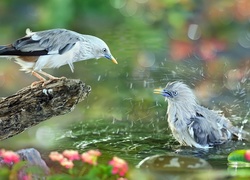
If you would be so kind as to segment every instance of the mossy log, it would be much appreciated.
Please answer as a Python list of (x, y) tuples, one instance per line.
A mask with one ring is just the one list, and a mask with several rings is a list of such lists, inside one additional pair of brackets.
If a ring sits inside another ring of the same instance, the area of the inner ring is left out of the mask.
[(47, 84), (43, 86), (40, 84), (34, 87), (29, 86), (22, 89), (13, 95), (7, 97), (0, 100), (0, 140), (6, 139), (22, 132), (26, 129), (54, 116), (62, 115), (71, 112), (75, 108), (76, 104), (83, 100), (89, 94), (91, 90), (90, 86), (86, 85), (79, 80), (69, 79), (63, 78), (61, 79), (54, 80)]

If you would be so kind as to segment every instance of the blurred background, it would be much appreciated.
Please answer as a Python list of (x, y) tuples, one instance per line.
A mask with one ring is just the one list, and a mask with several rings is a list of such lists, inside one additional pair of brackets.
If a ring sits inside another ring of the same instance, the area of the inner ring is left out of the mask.
[[(34, 127), (27, 129), (24, 133), (0, 142), (1, 147), (13, 150), (30, 147), (35, 147), (45, 154), (50, 150), (77, 149), (82, 152), (91, 149), (99, 149), (107, 156), (119, 155), (132, 164), (136, 164), (145, 157), (159, 153), (173, 152), (181, 148), (171, 135), (166, 119), (167, 104), (161, 96), (153, 94), (153, 89), (165, 86), (167, 82), (178, 80), (185, 82), (193, 89), (200, 103), (212, 109), (220, 110), (233, 122), (249, 130), (250, 74), (250, 0), (212, 0), (208, 1), (186, 0), (164, 0), (160, 1), (150, 0), (63, 0), (1, 0), (0, 5), (0, 44), (8, 44), (25, 35), (26, 28), (37, 31), (55, 28), (64, 28), (76, 31), (80, 33), (93, 35), (105, 40), (119, 64), (116, 65), (105, 59), (83, 61), (75, 63), (75, 72), (71, 73), (70, 69), (67, 65), (57, 69), (49, 69), (45, 71), (55, 76), (79, 79), (92, 87), (92, 91), (88, 98), (79, 104), (72, 113), (50, 119)], [(1, 57), (0, 62), (0, 96), (5, 97), (11, 95), (23, 87), (28, 86), (36, 79), (29, 74), (19, 71), (19, 65)], [(225, 167), (226, 155), (235, 147), (249, 148), (250, 144), (240, 142), (240, 144), (232, 144), (228, 150), (217, 152), (221, 163), (216, 163), (218, 167)], [(212, 164), (213, 156), (205, 156)]]

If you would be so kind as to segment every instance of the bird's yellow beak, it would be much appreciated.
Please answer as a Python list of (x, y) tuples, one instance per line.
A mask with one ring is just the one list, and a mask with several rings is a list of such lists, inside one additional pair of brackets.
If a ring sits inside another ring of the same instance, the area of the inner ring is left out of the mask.
[(114, 57), (112, 55), (111, 59), (113, 63), (118, 64), (118, 63)]
[(157, 94), (162, 94), (163, 89), (159, 88), (158, 89), (154, 89), (154, 93)]
[(104, 57), (112, 61), (113, 63), (118, 64), (118, 63), (114, 57), (110, 54), (105, 54)]

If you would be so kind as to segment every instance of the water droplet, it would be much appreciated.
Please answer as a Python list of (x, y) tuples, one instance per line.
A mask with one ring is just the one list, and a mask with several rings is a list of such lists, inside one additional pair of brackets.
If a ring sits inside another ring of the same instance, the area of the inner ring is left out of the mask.
[(100, 81), (101, 77), (101, 75), (99, 75), (97, 81)]

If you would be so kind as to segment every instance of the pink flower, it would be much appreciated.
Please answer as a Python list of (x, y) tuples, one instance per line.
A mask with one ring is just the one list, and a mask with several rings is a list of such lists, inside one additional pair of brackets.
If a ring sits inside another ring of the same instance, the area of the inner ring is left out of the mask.
[(123, 176), (127, 173), (128, 169), (128, 164), (124, 160), (117, 157), (113, 157), (113, 159), (109, 162), (109, 166), (110, 165), (113, 167), (112, 172), (112, 174), (120, 174), (118, 175)]
[(127, 179), (123, 177), (120, 177), (116, 180), (127, 180)]
[(246, 150), (245, 155), (244, 156), (247, 161), (250, 161), (250, 150)]
[(102, 153), (98, 150), (90, 150), (89, 149), (88, 154), (99, 157), (101, 154)]
[(65, 156), (63, 157), (65, 157), (72, 161), (75, 160), (79, 160), (80, 158), (78, 151), (72, 150), (64, 150), (62, 154)]
[(50, 153), (49, 157), (52, 161), (56, 161), (60, 162), (64, 159), (63, 155), (55, 151), (54, 151)]
[(20, 156), (16, 153), (12, 151), (7, 151), (3, 149), (0, 151), (0, 156), (2, 157), (4, 162), (7, 164), (16, 163), (20, 161)]
[(72, 161), (71, 161), (66, 158), (64, 158), (61, 162), (60, 160), (60, 164), (66, 168), (69, 169), (73, 168), (74, 165)]
[(87, 152), (82, 154), (81, 157), (82, 161), (89, 164), (93, 165), (97, 165), (97, 158), (101, 155), (100, 151), (96, 150), (90, 150)]

